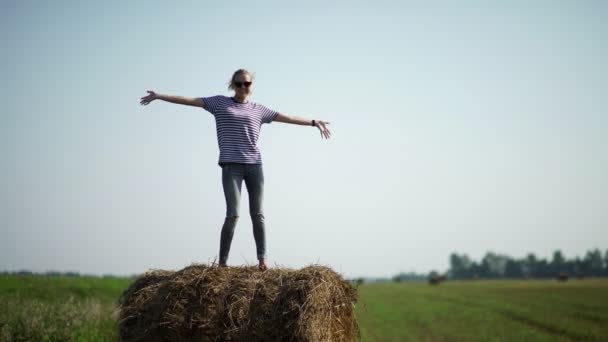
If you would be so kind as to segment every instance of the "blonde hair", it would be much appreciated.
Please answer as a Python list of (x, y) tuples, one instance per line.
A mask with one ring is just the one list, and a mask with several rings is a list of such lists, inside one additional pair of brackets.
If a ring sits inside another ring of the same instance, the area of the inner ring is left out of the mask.
[(235, 86), (234, 85), (235, 80), (238, 75), (249, 75), (251, 79), (251, 81), (253, 81), (255, 77), (254, 74), (247, 70), (242, 68), (237, 70), (233, 73), (233, 74), (228, 84), (228, 89), (231, 90), (236, 90)]

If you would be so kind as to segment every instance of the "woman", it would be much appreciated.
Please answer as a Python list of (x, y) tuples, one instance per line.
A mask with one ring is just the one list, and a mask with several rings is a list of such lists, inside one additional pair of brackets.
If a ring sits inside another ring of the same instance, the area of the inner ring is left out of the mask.
[(311, 125), (318, 128), (322, 138), (329, 138), (331, 134), (327, 128), (328, 122), (317, 120), (310, 120), (273, 111), (262, 105), (249, 100), (253, 90), (253, 75), (245, 69), (240, 69), (234, 72), (229, 83), (229, 89), (234, 91), (234, 96), (230, 97), (220, 95), (216, 96), (200, 98), (191, 98), (159, 94), (148, 90), (148, 95), (141, 98), (141, 104), (146, 105), (157, 99), (173, 103), (201, 107), (215, 116), (217, 136), (220, 153), (218, 164), (222, 167), (222, 182), (227, 207), (226, 216), (221, 233), (219, 257), (219, 266), (226, 267), (231, 243), (239, 213), (239, 206), (242, 181), (244, 180), (249, 196), (249, 208), (252, 221), (258, 261), (260, 270), (267, 270), (266, 257), (265, 228), (264, 217), (262, 208), (264, 179), (261, 156), (257, 143), (262, 123), (270, 123), (274, 121), (299, 125)]

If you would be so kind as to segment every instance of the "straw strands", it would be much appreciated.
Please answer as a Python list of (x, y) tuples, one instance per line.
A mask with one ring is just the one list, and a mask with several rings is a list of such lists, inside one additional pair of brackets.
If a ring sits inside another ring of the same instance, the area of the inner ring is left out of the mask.
[(123, 294), (120, 300), (119, 332), (121, 341), (129, 342), (134, 341), (355, 341), (358, 337), (358, 327), (354, 312), (354, 304), (357, 298), (356, 290), (336, 272), (325, 266), (311, 266), (298, 270), (275, 268), (262, 271), (250, 266), (221, 268), (214, 265), (194, 264), (176, 272), (159, 270), (149, 271), (138, 278)]

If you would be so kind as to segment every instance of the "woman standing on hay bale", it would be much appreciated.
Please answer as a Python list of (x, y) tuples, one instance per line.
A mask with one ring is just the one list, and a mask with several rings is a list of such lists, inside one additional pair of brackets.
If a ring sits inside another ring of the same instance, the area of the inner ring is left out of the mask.
[(249, 208), (252, 221), (258, 261), (260, 270), (267, 270), (266, 257), (265, 226), (262, 207), (264, 179), (261, 156), (257, 143), (262, 123), (270, 123), (274, 121), (299, 125), (311, 125), (318, 128), (322, 138), (329, 138), (331, 133), (326, 126), (329, 122), (318, 120), (310, 120), (273, 111), (262, 105), (248, 100), (253, 91), (253, 74), (243, 68), (234, 72), (229, 83), (229, 89), (234, 91), (234, 96), (230, 97), (219, 95), (210, 97), (196, 98), (158, 94), (153, 91), (148, 90), (148, 95), (141, 98), (141, 104), (146, 105), (157, 99), (178, 104), (200, 107), (214, 115), (216, 123), (217, 138), (220, 152), (218, 164), (222, 167), (222, 182), (227, 207), (226, 216), (221, 233), (219, 259), (219, 266), (226, 267), (230, 247), (239, 213), (239, 205), (241, 194), (241, 187), (244, 179), (249, 196)]

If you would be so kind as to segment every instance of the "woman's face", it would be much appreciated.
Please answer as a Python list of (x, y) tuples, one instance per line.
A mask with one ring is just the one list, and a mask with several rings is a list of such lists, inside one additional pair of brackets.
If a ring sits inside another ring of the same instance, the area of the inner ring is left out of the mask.
[(233, 84), (236, 95), (243, 96), (248, 96), (252, 93), (253, 87), (252, 79), (250, 75), (248, 74), (238, 74), (235, 78), (233, 82)]

